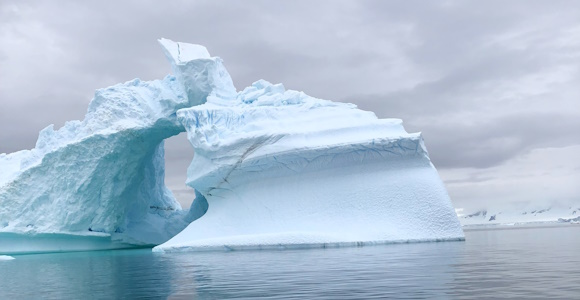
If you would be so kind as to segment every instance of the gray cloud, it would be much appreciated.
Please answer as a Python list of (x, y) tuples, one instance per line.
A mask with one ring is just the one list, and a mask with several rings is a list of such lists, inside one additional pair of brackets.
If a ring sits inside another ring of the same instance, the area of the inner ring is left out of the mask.
[[(561, 104), (561, 110), (534, 111), (504, 110), (510, 105), (500, 105), (495, 108), (502, 113), (487, 116), (485, 112), (477, 113), (476, 109), (485, 109), (486, 103), (480, 106), (471, 104), (473, 108), (466, 108), (470, 103), (458, 104), (452, 101), (447, 106), (439, 107), (443, 101), (432, 100), (429, 93), (415, 99), (411, 97), (403, 98), (384, 96), (357, 97), (358, 101), (347, 101), (358, 103), (360, 108), (375, 111), (379, 117), (402, 117), (408, 132), (422, 131), (432, 159), (437, 166), (445, 168), (464, 167), (484, 168), (494, 166), (532, 149), (548, 147), (562, 147), (580, 144), (580, 115), (572, 104)], [(374, 108), (376, 102), (383, 100), (386, 104), (380, 108)], [(549, 96), (545, 99), (547, 108), (554, 103)], [(426, 103), (419, 108), (416, 102)], [(466, 120), (465, 115), (473, 117)], [(572, 103), (576, 99), (569, 99)]]
[(578, 205), (580, 198), (580, 186), (576, 183), (580, 182), (580, 174), (576, 169), (580, 163), (580, 145), (557, 148), (538, 148), (513, 158), (498, 166), (483, 169), (463, 168), (440, 170), (442, 177), (447, 178), (446, 183), (451, 197), (456, 207), (465, 208), (467, 212), (484, 208), (499, 209), (547, 208), (551, 206)]
[[(579, 144), (580, 96), (580, 8), (572, 1), (449, 1), (436, 2), (412, 1), (302, 1), (282, 2), (260, 1), (230, 2), (200, 1), (173, 1), (169, 3), (150, 1), (124, 1), (119, 3), (62, 1), (58, 3), (7, 0), (0, 3), (0, 153), (33, 147), (39, 130), (52, 123), (60, 126), (67, 120), (82, 118), (94, 90), (138, 77), (145, 80), (163, 78), (170, 70), (155, 40), (160, 37), (202, 44), (213, 54), (222, 57), (239, 90), (261, 78), (322, 98), (356, 103), (359, 107), (376, 112), (378, 116), (402, 118), (408, 131), (422, 131), (434, 163), (440, 168), (448, 169), (473, 167), (483, 169), (504, 164), (531, 151), (545, 147), (564, 147)], [(187, 142), (170, 140), (167, 144), (168, 184), (175, 190), (183, 188), (184, 173), (192, 154)], [(467, 176), (456, 180), (477, 183), (480, 179)]]
[(474, 125), (435, 126), (425, 133), (431, 156), (435, 164), (444, 168), (465, 167), (486, 168), (500, 164), (507, 160), (527, 152), (533, 149), (549, 147), (563, 147), (577, 145), (580, 140), (580, 120), (577, 115), (537, 113), (533, 115), (529, 114), (523, 115), (501, 117), (492, 122)]

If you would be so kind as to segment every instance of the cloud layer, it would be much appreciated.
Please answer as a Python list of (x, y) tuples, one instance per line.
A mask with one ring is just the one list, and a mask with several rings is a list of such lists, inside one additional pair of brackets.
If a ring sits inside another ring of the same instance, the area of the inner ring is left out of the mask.
[[(202, 1), (173, 1), (169, 4), (153, 1), (126, 1), (115, 3), (59, 1), (58, 5), (49, 2), (3, 1), (0, 6), (0, 153), (33, 147), (39, 130), (51, 123), (60, 126), (67, 120), (82, 118), (95, 89), (139, 77), (145, 80), (161, 78), (170, 71), (156, 42), (159, 37), (202, 44), (213, 54), (223, 58), (239, 90), (261, 78), (326, 99), (356, 103), (361, 108), (374, 111), (378, 116), (402, 118), (408, 131), (422, 131), (434, 163), (440, 170), (456, 206), (474, 207), (539, 198), (533, 188), (560, 177), (561, 184), (547, 186), (541, 194), (559, 201), (580, 201), (580, 172), (573, 162), (580, 161), (580, 153), (571, 150), (580, 144), (580, 9), (573, 1), (441, 1), (437, 2), (401, 1), (302, 1), (282, 2), (260, 1), (228, 2)], [(168, 184), (185, 204), (192, 196), (183, 183), (192, 152), (183, 138), (167, 141)], [(538, 174), (531, 179), (520, 183), (511, 190), (495, 188), (498, 182), (510, 182), (521, 168)], [(553, 165), (555, 160), (569, 162), (556, 169)], [(482, 172), (489, 181), (473, 173)]]

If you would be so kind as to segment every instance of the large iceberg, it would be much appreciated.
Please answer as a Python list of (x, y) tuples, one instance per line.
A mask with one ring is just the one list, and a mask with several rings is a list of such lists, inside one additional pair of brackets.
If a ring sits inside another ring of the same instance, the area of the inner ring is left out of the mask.
[[(97, 91), (84, 120), (69, 122), (56, 132), (51, 125), (41, 132), (35, 149), (0, 155), (0, 253), (84, 250), (158, 245), (153, 251), (314, 247), (420, 241), (463, 240), (464, 236), (446, 190), (429, 158), (420, 133), (406, 133), (400, 119), (379, 119), (371, 112), (359, 110), (355, 105), (322, 100), (261, 80), (238, 93), (220, 58), (211, 57), (204, 47), (161, 39), (161, 44), (175, 74), (162, 80), (147, 82), (136, 80)], [(196, 153), (188, 170), (187, 184), (196, 190), (196, 197), (189, 212), (184, 212), (164, 184), (164, 155), (163, 140), (185, 130)]]

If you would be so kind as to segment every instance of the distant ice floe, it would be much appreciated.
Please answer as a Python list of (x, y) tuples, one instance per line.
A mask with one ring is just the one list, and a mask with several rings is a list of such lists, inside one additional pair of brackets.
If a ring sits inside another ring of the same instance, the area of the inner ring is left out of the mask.
[(496, 208), (479, 210), (467, 213), (462, 209), (456, 210), (460, 221), (463, 226), (501, 225), (505, 226), (510, 225), (533, 224), (546, 223), (577, 224), (580, 220), (580, 204), (576, 203), (570, 204), (558, 204), (542, 206), (531, 208), (523, 208), (505, 207), (501, 209)]

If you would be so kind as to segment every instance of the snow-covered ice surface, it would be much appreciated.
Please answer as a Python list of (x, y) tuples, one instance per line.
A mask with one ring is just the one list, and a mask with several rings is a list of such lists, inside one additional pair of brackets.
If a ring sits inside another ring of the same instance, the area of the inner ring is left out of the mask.
[[(50, 126), (41, 131), (35, 149), (0, 155), (0, 253), (13, 253), (107, 249), (163, 244), (154, 251), (168, 251), (281, 247), (316, 247), (421, 241), (463, 240), (464, 235), (445, 188), (429, 158), (420, 133), (406, 133), (400, 119), (379, 119), (371, 112), (359, 110), (355, 105), (322, 100), (261, 80), (240, 92), (236, 91), (231, 78), (220, 59), (211, 56), (203, 46), (179, 43), (163, 39), (160, 42), (175, 74), (162, 80), (144, 82), (137, 79), (95, 92), (84, 120), (68, 122), (59, 131)], [(182, 210), (170, 191), (164, 186), (164, 155), (163, 140), (186, 130), (196, 153), (188, 171), (187, 184), (196, 190), (196, 198), (189, 213)]]

